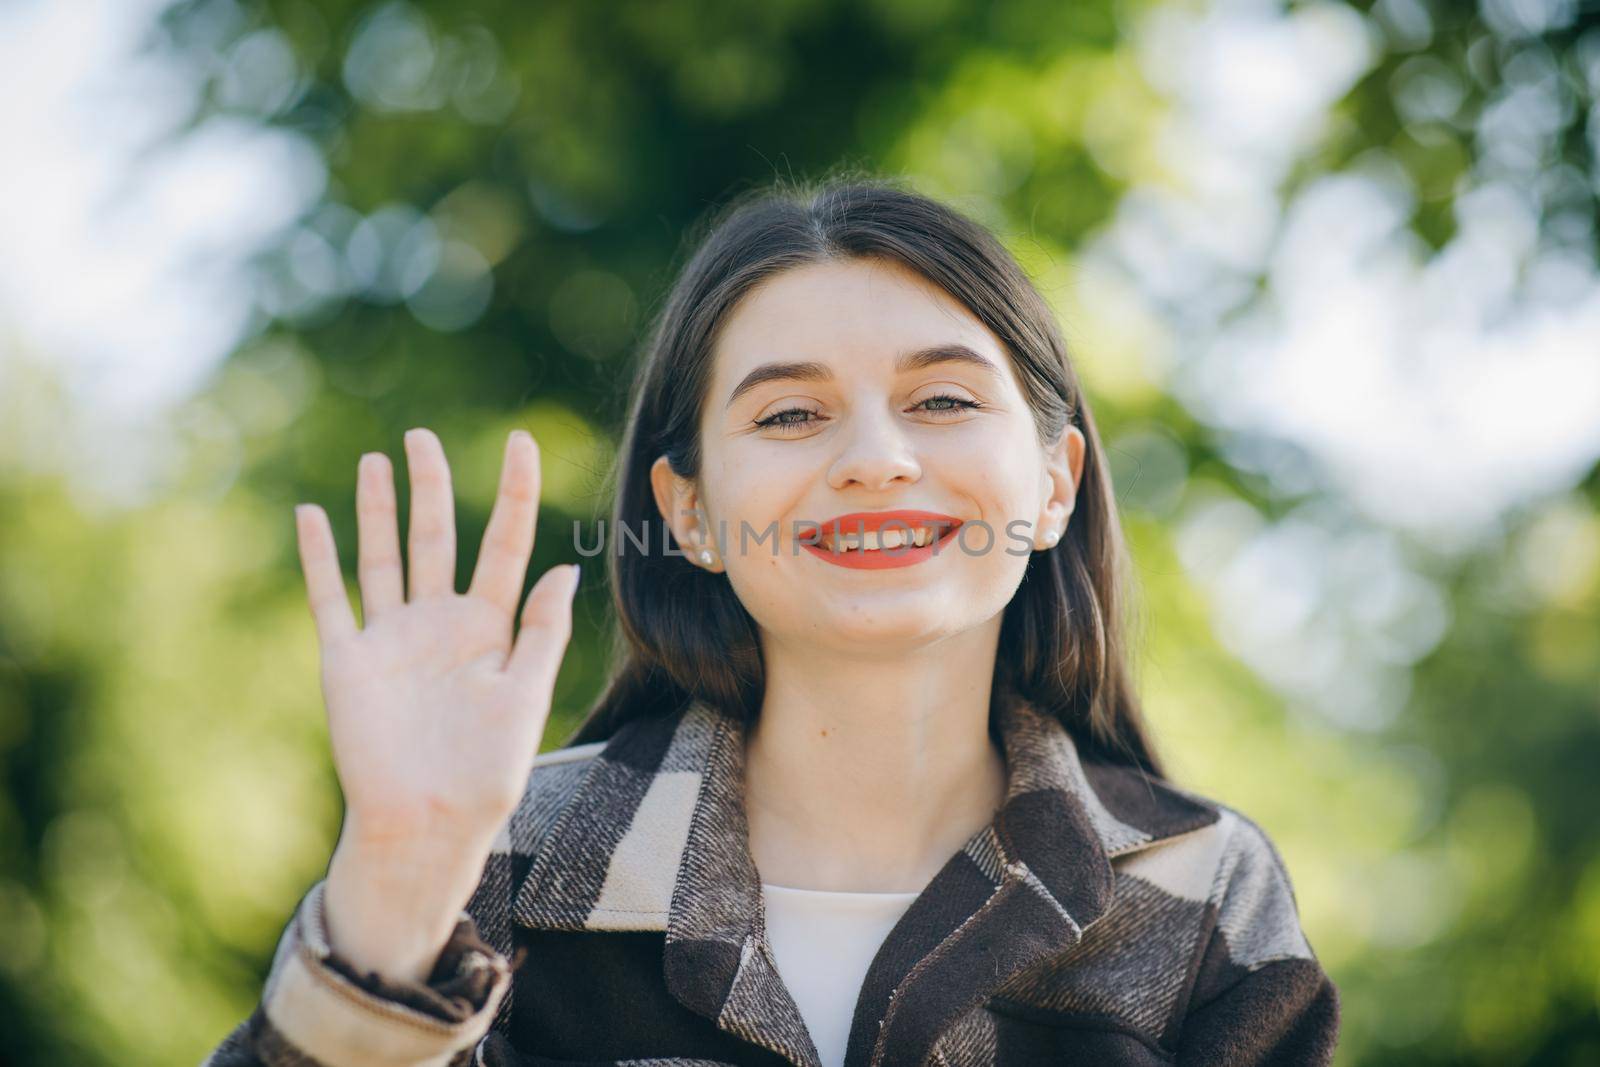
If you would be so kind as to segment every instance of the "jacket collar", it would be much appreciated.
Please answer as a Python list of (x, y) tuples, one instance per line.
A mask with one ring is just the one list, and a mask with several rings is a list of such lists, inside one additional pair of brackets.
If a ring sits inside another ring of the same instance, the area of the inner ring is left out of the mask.
[[(798, 1067), (821, 1067), (798, 1009), (779, 977), (766, 936), (760, 878), (749, 851), (743, 795), (744, 725), (698, 701), (673, 716), (629, 721), (600, 749), (537, 852), (513, 901), (513, 920), (528, 928), (576, 931), (664, 930), (664, 980), (676, 999), (725, 1030), (784, 1056)], [(1020, 971), (1071, 948), (1106, 910), (1115, 892), (1111, 859), (1216, 822), (1220, 811), (1202, 798), (1130, 768), (1085, 761), (1060, 721), (1019, 697), (996, 704), (1008, 775), (1006, 798), (993, 821), (950, 858), (891, 931), (868, 971), (860, 992), (845, 1067), (921, 1064), (944, 1029)]]

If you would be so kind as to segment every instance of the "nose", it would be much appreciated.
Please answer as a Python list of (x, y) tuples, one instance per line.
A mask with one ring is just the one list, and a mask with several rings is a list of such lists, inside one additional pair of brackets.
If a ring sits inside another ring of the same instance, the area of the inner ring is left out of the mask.
[(829, 483), (832, 488), (843, 489), (853, 486), (870, 490), (882, 489), (897, 482), (912, 483), (920, 477), (920, 465), (906, 437), (895, 424), (892, 415), (880, 414), (875, 416), (863, 415), (855, 417), (850, 431), (837, 439), (843, 441), (842, 450), (834, 460), (829, 471)]

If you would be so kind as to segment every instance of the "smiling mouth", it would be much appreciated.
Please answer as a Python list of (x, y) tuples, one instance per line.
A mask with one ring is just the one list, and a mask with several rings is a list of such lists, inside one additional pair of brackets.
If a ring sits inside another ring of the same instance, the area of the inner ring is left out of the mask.
[(836, 533), (830, 529), (824, 529), (810, 543), (819, 549), (840, 554), (857, 553), (871, 553), (883, 550), (921, 548), (950, 538), (959, 526), (958, 522), (948, 525), (912, 526), (909, 530), (895, 527), (879, 531), (853, 532), (847, 530)]

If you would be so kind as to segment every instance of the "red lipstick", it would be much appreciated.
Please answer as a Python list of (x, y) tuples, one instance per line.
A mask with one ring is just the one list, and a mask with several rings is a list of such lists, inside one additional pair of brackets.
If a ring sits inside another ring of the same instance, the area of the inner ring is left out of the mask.
[[(880, 512), (856, 512), (833, 517), (799, 536), (799, 543), (814, 556), (835, 565), (852, 569), (883, 569), (915, 565), (929, 559), (946, 548), (963, 520), (950, 515), (922, 510), (900, 509)], [(880, 533), (893, 529), (906, 534), (917, 528), (927, 528), (937, 536), (924, 547), (908, 543), (892, 548), (870, 549), (866, 548), (846, 549), (839, 547), (842, 537), (853, 534)]]

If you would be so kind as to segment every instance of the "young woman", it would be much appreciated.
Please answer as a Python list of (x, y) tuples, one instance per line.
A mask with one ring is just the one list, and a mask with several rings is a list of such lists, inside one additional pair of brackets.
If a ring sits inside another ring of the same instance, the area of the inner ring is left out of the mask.
[(537, 756), (569, 630), (576, 567), (555, 567), (536, 583), (511, 634), (534, 537), (540, 475), (534, 439), (512, 433), (496, 501), (468, 592), (457, 594), (450, 475), (438, 438), (419, 428), (404, 439), (412, 488), (408, 586), (402, 582), (392, 471), (381, 453), (363, 455), (358, 480), (360, 628), (348, 603), (326, 514), (297, 508), (302, 560), (323, 657), (323, 689), (347, 817), (326, 878), (310, 888), (284, 932), (259, 1008), (212, 1053), (209, 1064), (533, 1065), (618, 1063), (796, 1065), (1327, 1064), (1338, 1036), (1339, 996), (1302, 933), (1290, 880), (1274, 844), (1248, 816), (1166, 781), (1129, 684), (1121, 629), (1123, 548), (1101, 444), (1050, 310), (993, 234), (945, 207), (889, 182), (836, 181), (810, 191), (768, 190), (729, 205), (686, 265), (657, 319), (633, 390), (606, 550), (621, 639), (612, 682), (566, 747)]

